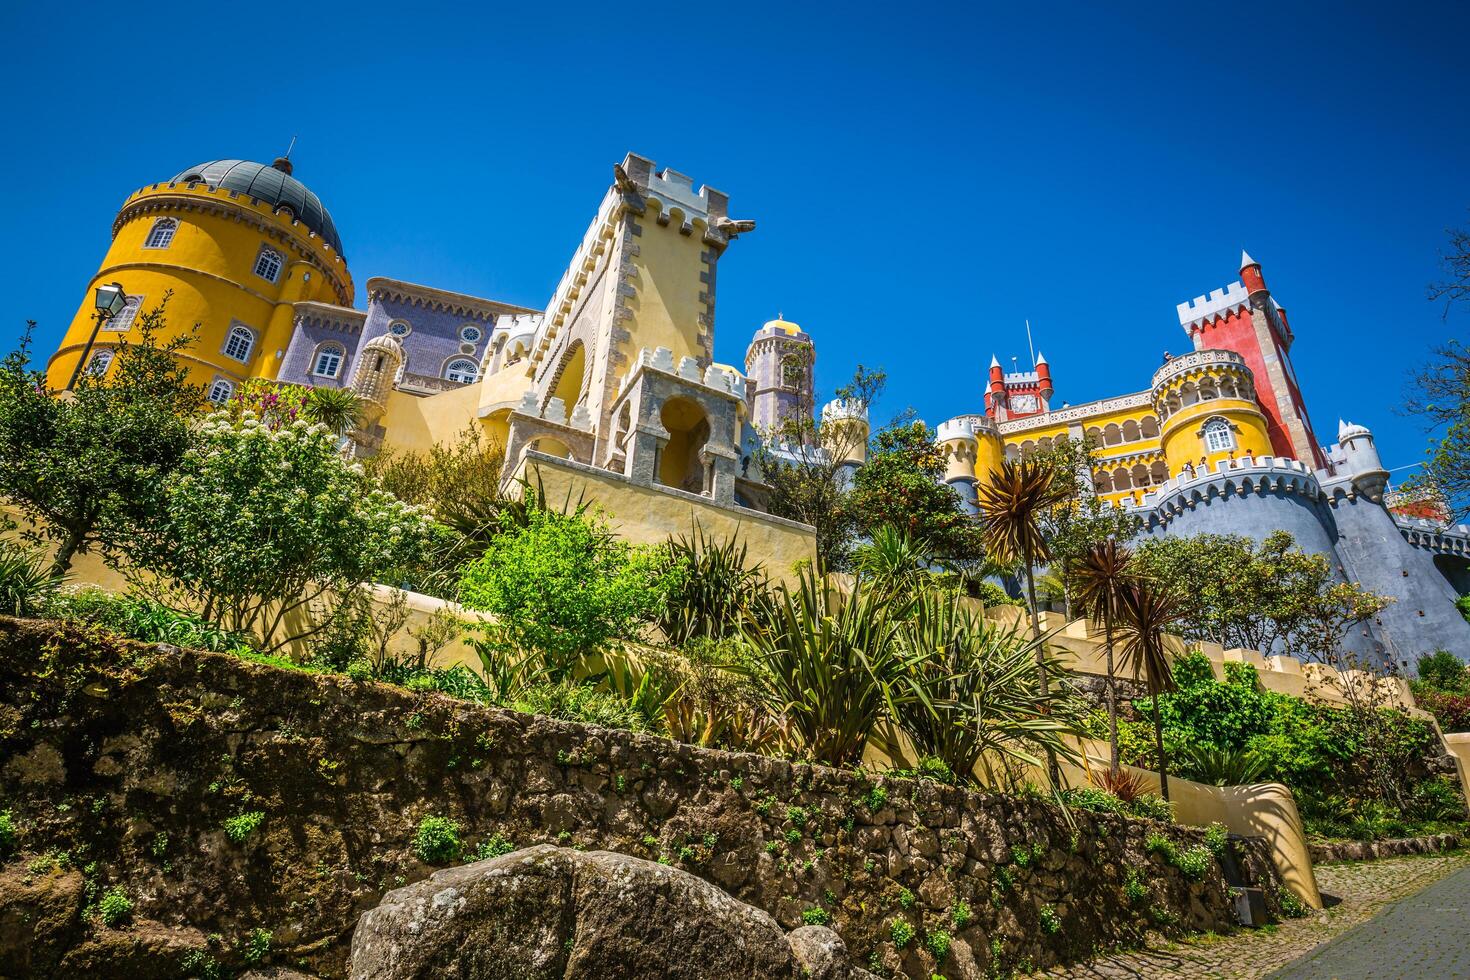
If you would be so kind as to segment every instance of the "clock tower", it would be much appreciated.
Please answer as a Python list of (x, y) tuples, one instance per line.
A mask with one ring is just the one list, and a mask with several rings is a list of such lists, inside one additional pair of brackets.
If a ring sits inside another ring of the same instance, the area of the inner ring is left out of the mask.
[(1049, 409), (1049, 400), (1053, 392), (1049, 366), (1043, 354), (1038, 353), (1033, 371), (1004, 372), (996, 356), (992, 358), (985, 401), (987, 414), (998, 422), (1047, 413)]

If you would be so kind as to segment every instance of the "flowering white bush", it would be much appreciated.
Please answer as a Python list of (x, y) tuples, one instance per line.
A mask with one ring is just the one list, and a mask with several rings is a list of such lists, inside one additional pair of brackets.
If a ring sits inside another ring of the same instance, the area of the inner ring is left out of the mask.
[(236, 420), (212, 415), (199, 426), (197, 443), (165, 485), (161, 517), (137, 531), (126, 550), (132, 566), (158, 575), (168, 589), (226, 629), (255, 636), (266, 651), (323, 629), (340, 595), (396, 569), (420, 560), (433, 535), (434, 523), (419, 508), (399, 502), (338, 453), (336, 436), (324, 427), (299, 420), (271, 430), (249, 411)]

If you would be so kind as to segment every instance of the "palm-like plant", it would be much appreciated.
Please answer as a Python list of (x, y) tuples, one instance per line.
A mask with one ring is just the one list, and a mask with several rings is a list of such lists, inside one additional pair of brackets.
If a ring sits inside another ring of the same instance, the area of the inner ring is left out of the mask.
[(874, 531), (869, 542), (858, 547), (854, 555), (855, 571), (884, 591), (911, 595), (931, 574), (930, 569), (934, 562), (931, 554), (922, 541), (904, 529), (891, 524), (884, 524)]
[(1125, 665), (1130, 665), (1135, 675), (1143, 674), (1152, 700), (1156, 755), (1163, 799), (1169, 800), (1167, 764), (1162, 737), (1161, 695), (1176, 688), (1171, 667), (1171, 637), (1167, 632), (1185, 616), (1185, 609), (1179, 598), (1156, 583), (1141, 578), (1124, 582), (1118, 593), (1119, 634), (1123, 641), (1122, 658)]
[(708, 535), (701, 526), (695, 525), (692, 534), (669, 539), (660, 555), (658, 573), (667, 595), (653, 619), (671, 644), (680, 648), (696, 638), (720, 639), (737, 634), (741, 620), (751, 617), (751, 605), (758, 603), (768, 586), (761, 562), (749, 562), (747, 545), (732, 537), (720, 541)]
[(960, 779), (973, 780), (976, 766), (982, 763), (1041, 765), (1040, 756), (1076, 756), (1063, 737), (1077, 732), (1079, 714), (1070, 697), (1058, 698), (1042, 690), (1034, 664), (1034, 649), (1040, 641), (975, 616), (962, 606), (959, 597), (930, 591), (917, 598), (911, 615), (901, 626), (897, 637), (909, 666), (902, 682), (915, 690), (915, 696), (897, 699), (897, 722), (923, 754), (942, 760)]
[(1102, 622), (1105, 642), (1107, 708), (1109, 721), (1110, 771), (1116, 775), (1120, 766), (1117, 718), (1117, 695), (1114, 656), (1114, 625), (1118, 618), (1121, 590), (1132, 577), (1129, 567), (1132, 556), (1130, 550), (1111, 539), (1094, 545), (1085, 552), (1073, 571), (1077, 600), (1083, 614)]
[[(981, 510), (980, 519), (991, 555), (1000, 563), (1020, 563), (1025, 576), (1034, 639), (1041, 640), (1041, 630), (1036, 598), (1034, 565), (1049, 560), (1049, 550), (1038, 520), (1042, 515), (1065, 500), (1067, 490), (1056, 481), (1054, 471), (1043, 463), (1028, 459), (1019, 461), (1003, 460), (999, 468), (991, 471), (989, 481), (977, 486), (977, 498)], [(1042, 691), (1047, 689), (1043, 651), (1039, 641), (1034, 652)]]
[(894, 641), (898, 622), (889, 599), (859, 580), (850, 595), (829, 591), (815, 573), (806, 571), (795, 593), (782, 586), (767, 613), (745, 624), (744, 642), (751, 662), (732, 668), (748, 674), (756, 691), (773, 715), (786, 718), (799, 750), (812, 759), (838, 767), (860, 761), (869, 734), (884, 717), (896, 716), (900, 702), (923, 694), (899, 682), (910, 667), (902, 646)]
[(314, 387), (309, 390), (300, 416), (310, 423), (323, 425), (339, 436), (357, 426), (361, 420), (362, 410), (361, 399), (348, 388)]

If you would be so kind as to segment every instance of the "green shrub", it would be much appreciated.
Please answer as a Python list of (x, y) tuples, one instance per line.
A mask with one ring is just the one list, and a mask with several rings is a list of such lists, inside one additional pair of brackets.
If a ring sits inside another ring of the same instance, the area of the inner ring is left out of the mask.
[(972, 919), (972, 912), (971, 908), (967, 902), (963, 900), (959, 900), (951, 907), (951, 919), (956, 930), (963, 930)]
[(1129, 869), (1126, 874), (1123, 893), (1130, 905), (1138, 905), (1144, 902), (1149, 896), (1149, 887), (1142, 881), (1137, 869)]
[(903, 919), (894, 919), (890, 927), (890, 937), (896, 948), (901, 949), (906, 948), (916, 935), (916, 931), (913, 925)]
[(648, 718), (629, 701), (589, 684), (582, 684), (566, 680), (560, 682), (535, 685), (524, 691), (511, 705), (515, 710), (564, 720), (634, 731), (648, 731)]
[(148, 643), (167, 643), (186, 648), (225, 652), (248, 643), (248, 636), (228, 632), (199, 617), (179, 611), (149, 598), (112, 594), (95, 587), (59, 593), (47, 603), (45, 612), (50, 617), (93, 623), (126, 637)]
[(247, 811), (226, 819), (222, 825), (224, 832), (229, 840), (238, 843), (246, 839), (261, 824), (266, 815), (263, 811)]
[(634, 637), (640, 621), (656, 608), (661, 596), (651, 580), (649, 555), (634, 552), (599, 519), (529, 507), (524, 525), (501, 532), (483, 555), (464, 570), (460, 588), (461, 603), (493, 614), (497, 625), (487, 628), (487, 649), (493, 653), (536, 652), (543, 660), (546, 674), (552, 682), (570, 678), (586, 656), (600, 650), (611, 640)]
[(944, 963), (950, 951), (952, 938), (947, 931), (940, 929), (927, 931), (925, 939), (925, 944), (939, 965)]
[(346, 666), (346, 674), (352, 680), (360, 682), (366, 682), (374, 679), (375, 673), (372, 663), (368, 659), (352, 659)]
[(431, 815), (423, 818), (416, 829), (411, 844), (414, 854), (426, 864), (444, 864), (457, 859), (464, 848), (460, 836), (460, 825), (452, 819)]
[(904, 887), (899, 890), (898, 901), (901, 907), (907, 910), (912, 908), (916, 901), (916, 896), (910, 889)]
[(1172, 822), (1174, 814), (1172, 804), (1161, 797), (1151, 794), (1143, 794), (1124, 804), (1126, 812), (1132, 816), (1151, 819), (1166, 822)]
[(127, 923), (131, 918), (134, 905), (120, 886), (115, 886), (104, 893), (98, 904), (98, 912), (104, 924), (111, 928)]
[(1229, 832), (1226, 826), (1215, 821), (1209, 825), (1205, 832), (1204, 845), (1216, 858), (1223, 858), (1226, 853), (1229, 843)]
[(11, 811), (7, 810), (0, 810), (0, 855), (8, 854), (14, 850), (18, 834), (18, 829), (13, 819)]
[(1177, 847), (1172, 839), (1162, 834), (1154, 832), (1147, 835), (1144, 844), (1145, 853), (1149, 855), (1158, 855), (1164, 859), (1165, 863), (1172, 865), (1176, 863), (1178, 855)]
[(654, 608), (653, 621), (672, 645), (680, 648), (695, 639), (722, 639), (737, 634), (741, 623), (749, 620), (768, 604), (766, 579), (760, 563), (749, 563), (747, 545), (732, 538), (719, 541), (707, 535), (703, 528), (696, 525), (691, 536), (672, 537), (656, 554), (653, 571), (665, 600)]
[(273, 932), (257, 927), (250, 932), (243, 946), (243, 956), (246, 963), (251, 964), (259, 963), (270, 954), (273, 938)]
[[(1431, 688), (1448, 693), (1470, 693), (1470, 677), (1467, 673), (1465, 664), (1451, 652), (1442, 649), (1420, 658), (1417, 665), (1418, 681)], [(1462, 596), (1462, 600), (1470, 598)]]
[(1044, 934), (1053, 935), (1060, 931), (1062, 922), (1054, 907), (1048, 904), (1041, 907), (1039, 911), (1039, 924)]
[(1215, 866), (1215, 857), (1206, 846), (1197, 846), (1178, 853), (1174, 863), (1177, 868), (1190, 880), (1200, 880), (1206, 876), (1211, 868)]
[(1302, 918), (1309, 914), (1310, 909), (1293, 894), (1285, 889), (1280, 889), (1278, 893), (1278, 901), (1283, 914), (1290, 918)]
[[(498, 831), (488, 839), (480, 843), (476, 849), (477, 861), (496, 857), (513, 852), (516, 848), (514, 843)], [(657, 839), (655, 839), (655, 847), (657, 847)]]
[(1100, 788), (1091, 786), (1070, 787), (1062, 791), (1061, 798), (1065, 805), (1093, 812), (1121, 814), (1125, 812), (1125, 806), (1122, 800), (1112, 793)]
[(1418, 783), (1405, 804), (1405, 811), (1414, 818), (1427, 821), (1464, 821), (1467, 813), (1466, 802), (1458, 783), (1441, 776)]
[(804, 910), (802, 914), (802, 920), (804, 924), (809, 925), (827, 926), (831, 923), (832, 919), (830, 912), (820, 907), (812, 907)]
[(886, 805), (888, 798), (888, 791), (886, 787), (879, 785), (872, 785), (865, 795), (864, 802), (869, 812), (876, 812), (880, 810)]

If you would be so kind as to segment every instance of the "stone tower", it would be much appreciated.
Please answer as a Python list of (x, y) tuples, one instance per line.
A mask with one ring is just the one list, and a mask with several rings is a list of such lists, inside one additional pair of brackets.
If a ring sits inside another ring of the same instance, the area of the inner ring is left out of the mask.
[(745, 372), (754, 385), (751, 421), (756, 430), (763, 434), (774, 433), (785, 419), (796, 417), (810, 417), (813, 407), (815, 347), (810, 337), (798, 326), (779, 317), (764, 324), (753, 336), (745, 356)]

